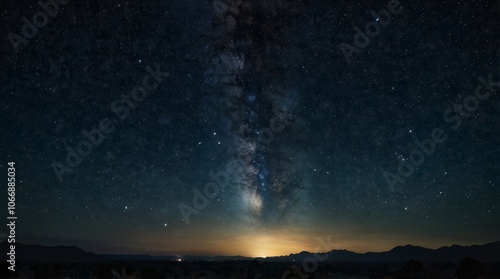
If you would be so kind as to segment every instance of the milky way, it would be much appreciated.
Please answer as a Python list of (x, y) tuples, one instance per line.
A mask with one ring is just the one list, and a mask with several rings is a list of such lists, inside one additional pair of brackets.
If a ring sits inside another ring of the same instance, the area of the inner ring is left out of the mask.
[(283, 54), (285, 46), (280, 34), (287, 17), (293, 18), (292, 10), (300, 7), (296, 4), (261, 1), (231, 1), (223, 2), (215, 1), (213, 5), (215, 12), (214, 18), (215, 38), (213, 63), (210, 69), (215, 77), (217, 85), (221, 92), (219, 106), (227, 126), (227, 131), (233, 142), (233, 155), (239, 163), (240, 168), (232, 177), (235, 186), (240, 191), (243, 204), (250, 221), (281, 221), (286, 216), (292, 204), (297, 203), (300, 195), (305, 195), (305, 191), (297, 191), (305, 188), (303, 177), (305, 171), (299, 159), (301, 148), (283, 148), (285, 142), (296, 142), (294, 135), (300, 125), (298, 121), (298, 95), (289, 84), (277, 62)]

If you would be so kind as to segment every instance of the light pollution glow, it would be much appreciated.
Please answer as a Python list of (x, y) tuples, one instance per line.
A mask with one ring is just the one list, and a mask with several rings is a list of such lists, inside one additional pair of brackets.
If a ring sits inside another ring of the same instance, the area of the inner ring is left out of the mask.
[[(100, 253), (166, 255), (174, 255), (181, 256), (185, 255), (228, 256), (266, 257), (287, 255), (303, 251), (316, 252), (322, 252), (345, 249), (350, 251), (362, 253), (370, 251), (374, 252), (387, 251), (399, 245), (411, 244), (435, 249), (447, 245), (457, 244), (464, 245), (475, 244), (476, 240), (464, 236), (456, 239), (449, 239), (444, 236), (425, 237), (421, 235), (408, 233), (403, 234), (395, 232), (373, 232), (367, 233), (340, 230), (327, 232), (301, 230), (295, 229), (286, 229), (267, 231), (231, 230), (212, 230), (202, 229), (198, 230), (194, 229), (185, 232), (155, 233), (150, 232), (134, 233), (126, 239), (119, 237), (109, 240), (106, 248), (98, 245), (93, 245), (91, 241), (81, 246), (86, 250)], [(327, 249), (321, 246), (317, 239), (319, 237), (325, 241), (330, 234), (331, 248)], [(111, 247), (121, 247), (116, 250)], [(102, 242), (96, 239), (95, 243)], [(408, 239), (413, 239), (409, 244)]]

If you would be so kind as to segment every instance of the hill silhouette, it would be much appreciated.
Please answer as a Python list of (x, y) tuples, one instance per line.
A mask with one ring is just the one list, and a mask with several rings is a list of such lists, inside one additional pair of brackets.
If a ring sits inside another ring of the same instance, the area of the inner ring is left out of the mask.
[[(49, 262), (93, 262), (104, 261), (105, 259), (95, 254), (83, 250), (75, 246), (51, 246), (33, 245), (18, 243), (15, 244), (16, 258), (17, 261)], [(10, 244), (5, 241), (0, 243), (0, 251), (8, 251)], [(6, 253), (2, 253), (0, 256), (0, 260), (6, 261), (7, 257)]]
[[(442, 263), (451, 262), (457, 263), (462, 259), (468, 257), (482, 262), (489, 263), (500, 261), (500, 241), (480, 245), (464, 246), (457, 245), (447, 246), (436, 249), (430, 249), (412, 245), (398, 246), (386, 252), (378, 252), (358, 253), (346, 250), (334, 250), (324, 253), (317, 253), (323, 258), (328, 255), (326, 262), (344, 262), (401, 263), (406, 262), (412, 259), (424, 262)], [(90, 262), (114, 260), (147, 261), (175, 261), (180, 257), (171, 255), (159, 256), (128, 254), (105, 254), (97, 255), (93, 253), (87, 252), (75, 246), (53, 246), (31, 245), (17, 243), (16, 246), (16, 259), (22, 261), (53, 262)], [(225, 261), (246, 260), (256, 259), (262, 262), (299, 262), (316, 254), (303, 250), (302, 252), (285, 256), (281, 256), (262, 258), (255, 258), (239, 256), (182, 256), (182, 261), (212, 261), (221, 262)], [(6, 251), (9, 245), (7, 242), (1, 242), (0, 248)], [(5, 253), (0, 256), (0, 260), (7, 260)]]
[[(322, 255), (328, 254), (327, 262), (337, 262), (341, 261), (354, 262), (391, 262), (398, 263), (406, 262), (412, 259), (424, 262), (443, 263), (450, 261), (456, 263), (465, 257), (473, 258), (482, 262), (491, 262), (500, 261), (500, 240), (482, 245), (465, 246), (455, 245), (442, 247), (435, 250), (412, 245), (398, 246), (386, 252), (379, 252), (357, 253), (345, 250), (333, 250), (327, 253), (318, 253)], [(277, 261), (301, 261), (308, 257), (313, 256), (313, 253), (306, 252), (302, 252), (298, 254), (292, 254), (288, 256), (266, 258), (266, 260)]]

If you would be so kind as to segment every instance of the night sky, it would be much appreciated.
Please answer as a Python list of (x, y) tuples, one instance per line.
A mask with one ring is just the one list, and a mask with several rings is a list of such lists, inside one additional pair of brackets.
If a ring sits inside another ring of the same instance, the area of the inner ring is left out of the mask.
[[(61, 1), (45, 10), (35, 1), (7, 1), (1, 5), (0, 94), (0, 171), (6, 179), (8, 161), (16, 162), (17, 241), (23, 243), (77, 246), (96, 253), (120, 253), (270, 256), (315, 250), (318, 238), (332, 237), (333, 248), (359, 252), (388, 250), (397, 245), (413, 244), (432, 248), (454, 244), (471, 245), (500, 240), (500, 4), (496, 1), (311, 1), (287, 0), (99, 1)], [(1, 206), (8, 208), (4, 190)]]

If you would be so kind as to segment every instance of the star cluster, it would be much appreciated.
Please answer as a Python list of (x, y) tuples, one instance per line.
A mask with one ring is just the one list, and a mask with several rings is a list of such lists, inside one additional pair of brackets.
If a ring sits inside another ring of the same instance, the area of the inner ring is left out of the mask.
[[(387, 9), (388, 1), (337, 2), (325, 1), (195, 1), (69, 1), (25, 44), (20, 44), (17, 53), (8, 38), (10, 32), (22, 36), (23, 16), (30, 20), (41, 7), (25, 1), (7, 4), (1, 12), (3, 42), (0, 47), (1, 99), (0, 169), (6, 170), (8, 161), (16, 161), (18, 181), (17, 200), (19, 215), (18, 241), (25, 243), (77, 245), (97, 253), (214, 254), (259, 256), (285, 254), (315, 248), (314, 238), (330, 234), (339, 248), (357, 251), (381, 250), (408, 243), (430, 247), (452, 244), (479, 244), (500, 239), (500, 152), (499, 129), (500, 95), (500, 8), (495, 1), (418, 3), (399, 0), (401, 9), (369, 44), (347, 55), (340, 46), (344, 43), (356, 47), (356, 32), (372, 21), (381, 24), (370, 12)], [(81, 132), (96, 129), (106, 117), (114, 124), (113, 132), (103, 134), (105, 139), (75, 167), (67, 165), (68, 150), (86, 138)], [(434, 129), (443, 129), (447, 141), (436, 143), (434, 151), (408, 175), (402, 176), (398, 169), (403, 162), (412, 162), (412, 150), (424, 150), (415, 143), (432, 137)], [(146, 67), (166, 74), (141, 102), (125, 97), (150, 74)], [(474, 109), (460, 112), (455, 105), (461, 103), (466, 110), (479, 84), (491, 94)], [(225, 187), (204, 191), (208, 183), (217, 183), (212, 174), (227, 172)], [(114, 101), (130, 109), (125, 119), (113, 113)], [(72, 168), (58, 179), (53, 162)], [(447, 121), (443, 115), (460, 117), (460, 127), (452, 128), (456, 120)], [(237, 166), (228, 172), (228, 162), (236, 162)]]

